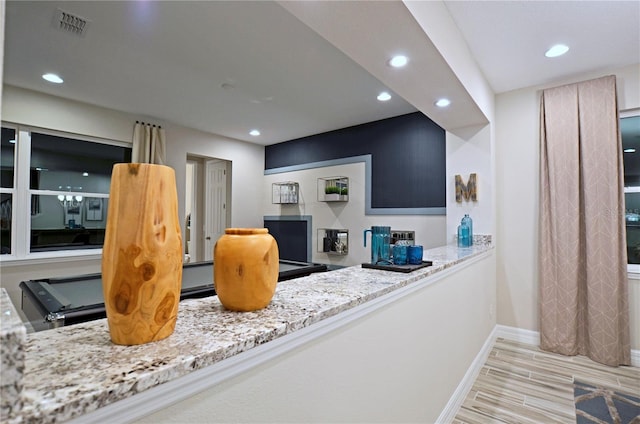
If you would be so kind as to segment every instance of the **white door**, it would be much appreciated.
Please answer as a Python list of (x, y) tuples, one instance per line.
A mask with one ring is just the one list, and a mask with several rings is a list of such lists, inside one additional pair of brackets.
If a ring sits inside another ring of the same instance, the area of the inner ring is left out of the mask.
[(218, 160), (208, 160), (206, 164), (205, 205), (204, 244), (204, 260), (207, 261), (213, 260), (213, 248), (218, 238), (224, 234), (226, 226), (226, 162)]

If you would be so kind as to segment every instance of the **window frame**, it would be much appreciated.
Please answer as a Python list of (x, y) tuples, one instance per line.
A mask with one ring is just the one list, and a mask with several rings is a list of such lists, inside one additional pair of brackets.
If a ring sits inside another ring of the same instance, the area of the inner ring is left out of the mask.
[[(627, 269), (628, 277), (634, 279), (640, 279), (640, 264), (627, 264)], [(640, 116), (640, 108), (635, 108), (622, 111), (619, 111), (619, 119)], [(635, 193), (640, 192), (640, 187), (624, 187), (624, 193)], [(625, 228), (625, 240), (626, 238), (626, 226)], [(623, 162), (624, 164), (624, 157)]]
[(16, 142), (14, 146), (14, 159), (13, 166), (14, 168), (12, 186), (11, 188), (6, 188), (0, 187), (0, 193), (6, 194), (10, 194), (12, 199), (11, 224), (10, 230), (11, 238), (10, 242), (11, 250), (11, 254), (0, 255), (0, 257), (10, 257), (15, 254), (16, 239), (17, 235), (15, 229), (16, 209), (15, 205), (17, 200), (16, 196), (17, 188), (16, 190), (17, 182), (17, 173), (16, 171), (18, 159), (17, 157), (18, 153), (17, 145), (18, 146), (17, 140), (18, 136), (18, 125), (9, 124), (5, 125), (4, 124), (0, 127), (13, 129)]
[[(46, 195), (71, 194), (63, 191), (30, 189), (31, 137), (32, 132), (84, 141), (128, 148), (132, 147), (131, 143), (66, 132), (33, 126), (2, 121), (0, 126), (15, 129), (16, 141), (14, 153), (14, 180), (12, 189), (0, 188), (2, 193), (12, 193), (12, 199), (11, 244), (11, 253), (0, 255), (0, 263), (9, 265), (20, 264), (34, 264), (73, 261), (81, 259), (100, 259), (102, 255), (102, 248), (63, 250), (36, 252), (30, 252), (31, 230), (31, 214), (27, 213), (30, 209), (30, 200), (32, 195)], [(88, 197), (109, 198), (109, 193), (101, 193), (83, 192), (78, 194)]]

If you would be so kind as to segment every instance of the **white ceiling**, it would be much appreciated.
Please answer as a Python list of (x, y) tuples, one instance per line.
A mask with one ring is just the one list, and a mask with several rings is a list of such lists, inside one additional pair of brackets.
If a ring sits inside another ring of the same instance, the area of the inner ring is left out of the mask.
[[(496, 93), (558, 81), (577, 74), (606, 70), (640, 63), (640, 1), (535, 1), (446, 1), (448, 9), (467, 42), (486, 78)], [(570, 46), (569, 53), (554, 59), (545, 58), (544, 52), (557, 42)]]
[[(475, 118), (476, 110), (468, 105), (436, 115), (431, 105), (420, 104), (408, 90), (403, 90), (404, 100), (345, 54), (300, 21), (278, 3), (267, 1), (193, 2), (113, 1), (6, 1), (4, 83), (111, 108), (259, 144), (269, 144), (421, 110), (444, 127)], [(640, 63), (640, 2), (455, 1), (445, 3), (495, 92), (551, 82), (575, 74)], [(378, 33), (393, 33), (393, 45), (400, 45), (405, 35), (413, 73), (426, 82), (412, 89), (423, 98), (449, 91), (455, 99), (462, 87), (454, 76), (444, 76), (435, 49), (426, 48), (427, 42), (416, 44), (418, 27), (401, 2), (337, 2), (323, 5), (325, 9), (346, 9), (369, 19), (389, 17), (394, 26)], [(91, 21), (83, 38), (54, 28), (53, 17), (57, 7)], [(361, 52), (385, 61), (383, 45), (390, 37), (376, 39), (377, 33), (369, 32), (365, 35), (376, 42), (362, 43)], [(552, 61), (543, 57), (544, 49), (558, 41), (572, 46), (568, 54)], [(39, 78), (45, 72), (58, 72), (66, 81), (61, 85), (52, 85)], [(389, 90), (394, 97), (384, 104), (374, 99), (381, 90)], [(338, 29), (355, 35), (362, 29), (355, 25)], [(259, 128), (263, 134), (255, 139), (247, 134), (253, 128)]]

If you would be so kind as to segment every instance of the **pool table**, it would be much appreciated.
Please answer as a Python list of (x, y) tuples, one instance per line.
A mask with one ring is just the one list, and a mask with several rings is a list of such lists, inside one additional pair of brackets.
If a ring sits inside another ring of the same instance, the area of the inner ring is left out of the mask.
[[(33, 327), (34, 331), (39, 331), (93, 320), (106, 317), (102, 287), (101, 274), (89, 274), (74, 277), (52, 278), (24, 281), (18, 284), (22, 291), (22, 301), (21, 308)], [(213, 261), (185, 264), (183, 268), (183, 277), (181, 295), (181, 299), (205, 297), (215, 295), (213, 283)], [(279, 273), (279, 281), (305, 276), (315, 272), (322, 272), (327, 271), (326, 265), (322, 264), (280, 260)]]

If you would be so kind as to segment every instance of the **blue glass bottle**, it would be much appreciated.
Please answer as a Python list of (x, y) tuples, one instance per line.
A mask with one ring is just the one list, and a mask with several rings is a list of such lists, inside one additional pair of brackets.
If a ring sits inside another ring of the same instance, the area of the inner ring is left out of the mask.
[(469, 229), (469, 235), (468, 246), (472, 246), (473, 244), (473, 222), (469, 215), (465, 214), (463, 218), (461, 223), (466, 224)]
[(460, 222), (462, 223), (458, 226), (458, 247), (468, 247), (470, 246), (469, 241), (469, 228), (464, 222)]

